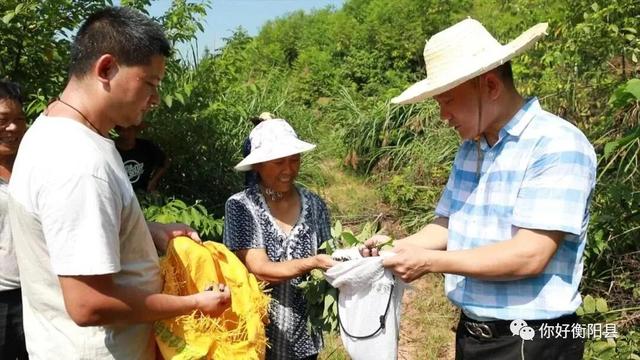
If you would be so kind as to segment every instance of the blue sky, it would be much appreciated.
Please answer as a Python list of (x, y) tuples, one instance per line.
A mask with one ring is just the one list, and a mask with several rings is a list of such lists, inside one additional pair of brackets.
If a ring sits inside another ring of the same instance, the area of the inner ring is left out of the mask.
[[(247, 30), (250, 35), (257, 35), (261, 27), (266, 21), (280, 17), (292, 11), (303, 10), (321, 9), (331, 5), (337, 9), (342, 7), (344, 0), (213, 0), (205, 21), (205, 31), (198, 35), (198, 46), (201, 52), (205, 47), (213, 49), (223, 46), (223, 38), (231, 36), (234, 29), (240, 26)], [(149, 13), (153, 16), (160, 15), (170, 6), (171, 0), (160, 0), (153, 3)]]

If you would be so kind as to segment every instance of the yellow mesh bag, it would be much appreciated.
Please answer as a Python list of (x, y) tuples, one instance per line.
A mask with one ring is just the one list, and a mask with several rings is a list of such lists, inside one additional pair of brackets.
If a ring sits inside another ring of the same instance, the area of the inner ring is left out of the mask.
[(263, 293), (264, 286), (258, 283), (254, 275), (249, 273), (244, 265), (234, 254), (221, 244), (208, 241), (201, 245), (186, 237), (176, 237), (170, 243), (166, 255), (161, 261), (161, 268), (164, 279), (163, 293), (178, 295), (188, 295), (203, 291), (210, 283), (224, 283), (231, 289), (231, 306), (218, 318), (204, 316), (196, 310), (191, 314), (155, 322), (154, 331), (157, 344), (164, 359), (184, 360), (191, 359), (264, 359), (266, 343), (265, 328), (270, 297)]

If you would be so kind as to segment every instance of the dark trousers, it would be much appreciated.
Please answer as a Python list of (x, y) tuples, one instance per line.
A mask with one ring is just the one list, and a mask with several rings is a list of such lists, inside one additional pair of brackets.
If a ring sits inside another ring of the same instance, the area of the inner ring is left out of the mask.
[(22, 322), (22, 309), (21, 292), (19, 288), (14, 290), (0, 291), (0, 359), (5, 360), (28, 359), (25, 344), (24, 332)]
[(456, 333), (456, 360), (483, 360), (487, 359), (496, 360), (579, 360), (583, 359), (584, 339), (579, 337), (575, 337), (570, 334), (565, 337), (558, 338), (541, 336), (540, 328), (546, 326), (554, 326), (558, 324), (573, 324), (578, 323), (577, 315), (570, 315), (555, 319), (545, 320), (526, 320), (527, 326), (533, 329), (529, 334), (535, 334), (531, 340), (529, 336), (522, 337), (518, 334), (513, 335), (510, 326), (512, 321), (475, 321), (462, 314)]

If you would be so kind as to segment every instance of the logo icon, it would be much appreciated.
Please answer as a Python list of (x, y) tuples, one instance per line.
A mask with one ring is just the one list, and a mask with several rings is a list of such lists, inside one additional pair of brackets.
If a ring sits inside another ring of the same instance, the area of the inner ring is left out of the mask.
[(132, 184), (137, 182), (140, 178), (141, 176), (144, 172), (144, 163), (139, 162), (133, 159), (124, 162), (124, 166), (130, 181)]
[(519, 334), (520, 336), (523, 340), (532, 340), (535, 334), (535, 333), (534, 329), (528, 326), (524, 326), (526, 327), (522, 327)]
[(518, 335), (524, 340), (532, 340), (535, 334), (535, 330), (527, 325), (526, 321), (519, 319), (517, 319), (512, 321), (510, 325), (510, 329), (512, 333), (512, 336)]

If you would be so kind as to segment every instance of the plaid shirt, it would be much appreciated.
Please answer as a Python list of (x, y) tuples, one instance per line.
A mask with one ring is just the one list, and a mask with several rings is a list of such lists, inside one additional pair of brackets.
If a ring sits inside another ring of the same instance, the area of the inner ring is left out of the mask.
[[(592, 146), (581, 132), (568, 122), (543, 110), (535, 97), (526, 101), (525, 106), (500, 130), (498, 142), (491, 147), (481, 139), (481, 155), (479, 160), (477, 146), (473, 141), (465, 141), (459, 149), (446, 187), (436, 209), (437, 216), (449, 218), (447, 250), (470, 249), (512, 239), (519, 228), (561, 231), (567, 233), (559, 248), (543, 272), (535, 277), (512, 281), (488, 281), (457, 275), (445, 274), (445, 290), (449, 299), (469, 316), (478, 320), (499, 319), (551, 319), (574, 312), (582, 301), (578, 291), (583, 269), (583, 255), (589, 218), (588, 207), (595, 183), (596, 157)], [(481, 171), (477, 171), (478, 161), (481, 161)]]

